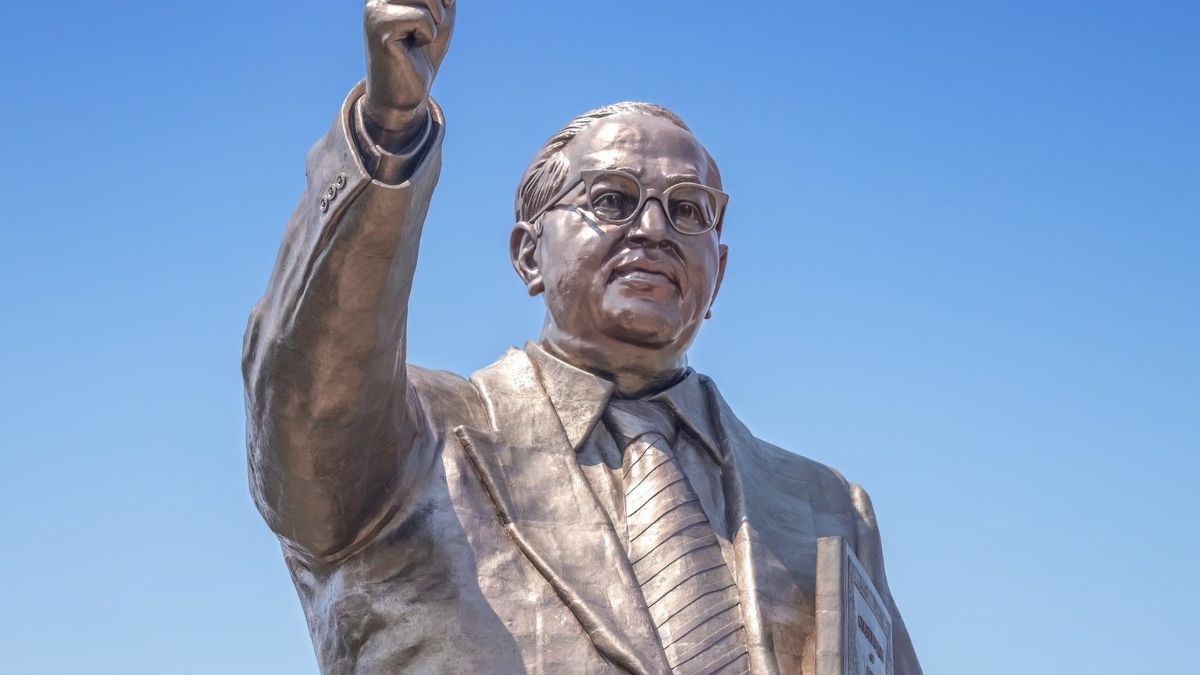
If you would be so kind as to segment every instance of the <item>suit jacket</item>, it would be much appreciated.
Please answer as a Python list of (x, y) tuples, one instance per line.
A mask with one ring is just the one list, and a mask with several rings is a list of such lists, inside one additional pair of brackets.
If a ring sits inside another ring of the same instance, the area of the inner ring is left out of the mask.
[[(398, 186), (373, 179), (358, 150), (353, 120), (362, 85), (352, 92), (331, 132), (309, 154), (307, 191), (289, 225), (267, 291), (251, 315), (244, 351), (251, 489), (260, 511), (284, 544), (284, 554), (301, 599), (324, 674), (493, 673), (668, 675), (670, 671), (622, 544), (578, 465), (570, 435), (581, 433), (561, 418), (528, 354), (516, 348), (470, 378), (405, 365), (406, 309), (423, 220), (438, 177), (444, 124), (437, 106), (429, 146)], [(723, 487), (754, 674), (814, 673), (816, 538), (841, 535), (853, 546), (896, 618), (896, 673), (918, 675), (921, 671), (886, 580), (878, 530), (869, 497), (830, 468), (758, 440), (740, 423), (711, 381), (700, 376), (711, 425), (725, 460)]]

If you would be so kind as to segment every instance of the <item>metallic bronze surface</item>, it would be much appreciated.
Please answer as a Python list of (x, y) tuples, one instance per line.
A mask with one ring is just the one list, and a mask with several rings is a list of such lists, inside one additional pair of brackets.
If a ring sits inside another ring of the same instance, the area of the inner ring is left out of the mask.
[[(308, 189), (289, 224), (268, 288), (249, 319), (244, 355), (251, 491), (266, 522), (280, 538), (324, 673), (630, 673), (667, 675), (681, 659), (673, 641), (680, 629), (654, 605), (660, 596), (687, 608), (688, 598), (643, 592), (655, 584), (642, 562), (677, 544), (669, 536), (639, 552), (630, 540), (646, 526), (626, 501), (627, 438), (603, 419), (613, 400), (650, 400), (670, 411), (669, 455), (691, 519), (701, 527), (707, 554), (698, 564), (728, 574), (713, 614), (694, 606), (701, 625), (713, 617), (728, 619), (689, 648), (718, 664), (713, 645), (757, 675), (815, 672), (815, 542), (825, 536), (842, 536), (856, 553), (894, 618), (896, 673), (922, 672), (886, 582), (878, 528), (867, 493), (827, 467), (756, 439), (737, 419), (711, 380), (686, 368), (686, 353), (720, 289), (728, 249), (719, 241), (724, 201), (717, 165), (678, 116), (649, 104), (617, 104), (575, 119), (544, 146), (520, 182), (510, 256), (529, 293), (544, 296), (548, 315), (539, 343), (512, 350), (468, 379), (405, 364), (407, 304), (427, 209), (440, 173), (445, 120), (428, 93), (450, 43), (457, 6), (446, 0), (371, 0), (366, 3), (367, 80), (351, 92), (332, 128), (308, 155)], [(637, 176), (638, 189), (606, 190), (592, 178), (616, 172)], [(694, 203), (703, 192), (721, 203)]]
[(735, 585), (714, 530), (673, 451), (677, 425), (671, 412), (660, 402), (615, 400), (610, 402), (606, 418), (624, 444), (623, 477), (627, 531), (627, 552), (673, 672), (682, 675), (741, 675), (749, 672), (742, 610)]

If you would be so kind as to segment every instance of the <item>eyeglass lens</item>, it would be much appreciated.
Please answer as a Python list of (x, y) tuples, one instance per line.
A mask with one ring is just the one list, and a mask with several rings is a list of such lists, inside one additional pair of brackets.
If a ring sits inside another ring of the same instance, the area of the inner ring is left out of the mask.
[[(632, 177), (618, 173), (605, 173), (595, 177), (591, 184), (588, 196), (592, 212), (600, 220), (612, 223), (624, 223), (636, 215), (643, 202), (643, 193), (640, 185)], [(720, 207), (716, 196), (701, 188), (684, 185), (678, 185), (668, 190), (665, 206), (667, 214), (676, 229), (684, 233), (702, 233), (711, 228), (718, 216)]]

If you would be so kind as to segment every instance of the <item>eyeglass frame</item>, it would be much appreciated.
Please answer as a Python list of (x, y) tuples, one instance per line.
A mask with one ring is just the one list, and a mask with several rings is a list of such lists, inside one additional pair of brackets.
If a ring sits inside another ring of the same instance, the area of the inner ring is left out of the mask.
[[(636, 175), (622, 169), (592, 169), (580, 171), (577, 179), (567, 184), (530, 217), (525, 221), (535, 226), (537, 235), (541, 234), (542, 228), (538, 220), (548, 212), (561, 206), (560, 202), (582, 184), (585, 188), (584, 194), (588, 211), (600, 222), (613, 225), (624, 226), (633, 222), (641, 216), (651, 198), (656, 199), (660, 204), (673, 230), (687, 236), (698, 236), (718, 229), (723, 219), (730, 195), (715, 188), (695, 182), (683, 182), (674, 184), (663, 190), (646, 187)], [(640, 201), (629, 217), (621, 220), (608, 220), (597, 214), (593, 205), (591, 192), (595, 179), (603, 175), (615, 174), (632, 180), (639, 187)], [(687, 232), (680, 229), (676, 224), (668, 209), (670, 194), (680, 188), (699, 188), (717, 199), (716, 214), (711, 224), (704, 230), (697, 232)]]

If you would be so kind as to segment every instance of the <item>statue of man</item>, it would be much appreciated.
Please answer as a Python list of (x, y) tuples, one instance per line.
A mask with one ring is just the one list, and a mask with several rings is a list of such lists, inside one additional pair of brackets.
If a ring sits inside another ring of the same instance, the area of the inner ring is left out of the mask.
[(350, 93), (331, 131), (309, 154), (307, 190), (290, 222), (266, 293), (251, 314), (244, 350), (251, 491), (264, 518), (279, 538), (302, 602), (322, 670), (329, 675), (416, 673), (709, 675), (814, 673), (815, 542), (822, 536), (843, 536), (862, 562), (895, 618), (895, 672), (918, 675), (921, 670), (886, 583), (877, 523), (867, 493), (829, 468), (760, 441), (738, 420), (711, 380), (687, 367), (685, 356), (720, 289), (728, 251), (721, 241), (726, 196), (714, 161), (679, 117), (655, 105), (623, 102), (576, 118), (543, 147), (520, 182), (509, 255), (529, 294), (544, 297), (548, 313), (540, 340), (510, 351), (468, 379), (406, 364), (406, 312), (424, 220), (439, 174), (445, 121), (429, 90), (450, 44), (457, 7), (452, 0), (367, 0), (365, 13), (367, 79)]

